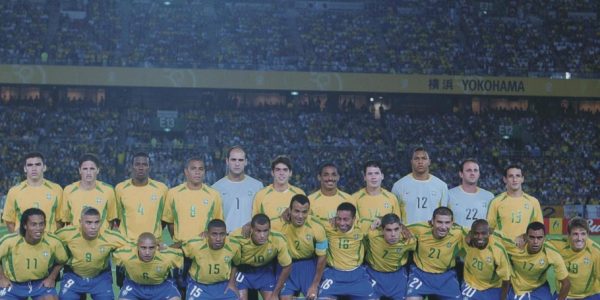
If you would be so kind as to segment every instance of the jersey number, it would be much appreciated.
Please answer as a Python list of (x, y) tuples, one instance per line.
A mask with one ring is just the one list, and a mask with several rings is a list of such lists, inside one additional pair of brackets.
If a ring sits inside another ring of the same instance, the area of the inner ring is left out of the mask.
[[(475, 258), (473, 258), (472, 265), (471, 263), (472, 267), (473, 267), (481, 271), (482, 271), (483, 267), (483, 262)], [(470, 295), (469, 297), (471, 297)], [(464, 293), (463, 294), (464, 296)]]
[(349, 247), (349, 240), (347, 239), (340, 239), (339, 242), (339, 248), (342, 249), (348, 249)]
[(577, 274), (578, 272), (578, 264), (574, 263), (569, 263), (568, 265), (568, 269), (570, 273)]
[(300, 241), (296, 240), (294, 242), (295, 245), (295, 249), (299, 251), (300, 249)]
[(264, 256), (260, 255), (255, 255), (254, 258), (254, 262), (257, 263), (264, 263)]
[(33, 259), (28, 258), (26, 259), (27, 263), (27, 269), (29, 269), (33, 266), (34, 269), (38, 269), (37, 268), (38, 261), (37, 258), (33, 258)]
[(321, 290), (322, 289), (326, 290), (330, 288), (332, 283), (333, 283), (333, 280), (331, 279), (327, 279), (325, 280), (324, 280), (321, 286)]
[(462, 292), (462, 295), (467, 296), (465, 297), (471, 298), (473, 297), (477, 290), (473, 288), (468, 285), (465, 285), (465, 287)]
[(417, 197), (417, 202), (418, 200), (417, 207), (417, 208), (421, 209), (422, 208), (427, 208), (427, 197)]
[(383, 254), (382, 258), (385, 258), (389, 253), (389, 251), (388, 250), (384, 250), (384, 254)]
[(423, 283), (417, 278), (413, 278), (413, 279), (409, 285), (410, 288), (415, 288), (413, 289), (417, 290), (421, 287)]
[(467, 214), (466, 219), (469, 220), (477, 220), (477, 217), (478, 209), (472, 209), (468, 208), (467, 210), (466, 208)]
[(440, 249), (434, 248), (430, 248), (428, 256), (430, 258), (434, 258), (439, 259), (440, 257)]
[(520, 211), (516, 213), (514, 212), (511, 213), (511, 222), (514, 223), (521, 223), (522, 219), (522, 212)]
[(202, 295), (203, 290), (196, 286), (194, 286), (191, 291), (190, 294), (192, 297), (196, 298), (200, 297), (201, 293)]
[(523, 262), (523, 267), (521, 267), (525, 270), (530, 271), (533, 269), (534, 265), (535, 264), (531, 263)]
[(85, 255), (85, 261), (87, 262), (91, 262), (92, 260), (92, 254), (88, 252), (86, 252)]
[[(209, 264), (209, 274), (219, 274), (220, 272), (220, 264)], [(196, 295), (195, 297), (197, 297)]]
[(143, 279), (148, 280), (149, 278), (149, 274), (147, 272), (143, 272), (142, 275)]

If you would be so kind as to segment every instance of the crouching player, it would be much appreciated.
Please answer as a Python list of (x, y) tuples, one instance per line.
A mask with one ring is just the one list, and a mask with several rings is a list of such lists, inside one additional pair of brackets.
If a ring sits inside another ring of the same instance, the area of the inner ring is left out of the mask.
[[(269, 216), (259, 213), (252, 218), (250, 224), (251, 228), (250, 237), (247, 238), (242, 235), (242, 227), (230, 233), (232, 237), (239, 241), (241, 257), (239, 271), (236, 277), (237, 284), (240, 294), (240, 299), (244, 300), (248, 300), (248, 289), (255, 289), (260, 291), (264, 300), (277, 299), (290, 273), (292, 261), (285, 239), (281, 233), (272, 231)], [(275, 261), (280, 265), (282, 269), (278, 278), (275, 277), (275, 271), (272, 266)]]
[(113, 257), (116, 264), (123, 267), (126, 272), (126, 277), (122, 288), (119, 295), (119, 300), (150, 300), (155, 299), (178, 300), (182, 298), (174, 282), (170, 279), (166, 279), (173, 268), (181, 268), (183, 264), (183, 255), (180, 249), (170, 249), (162, 251), (158, 251), (157, 241), (153, 233), (145, 232), (139, 236), (136, 248), (120, 249), (114, 252)]
[(55, 287), (56, 279), (63, 265), (68, 259), (67, 253), (60, 240), (55, 235), (44, 232), (46, 225), (46, 217), (43, 211), (37, 208), (29, 208), (21, 214), (19, 233), (9, 234), (0, 239), (0, 257), (2, 265), (0, 269), (0, 298), (9, 300), (30, 298), (38, 300), (58, 299)]
[(362, 265), (365, 252), (364, 241), (366, 234), (366, 230), (361, 229), (356, 224), (356, 208), (352, 203), (344, 202), (338, 206), (335, 219), (335, 226), (328, 224), (324, 224), (328, 241), (327, 260), (327, 267), (324, 272), (322, 281), (319, 291), (319, 299), (335, 299), (341, 296), (349, 296), (353, 299), (377, 299), (373, 289), (374, 284), (370, 279), (365, 269)]
[(500, 241), (493, 237), (490, 238), (490, 229), (487, 221), (483, 219), (478, 219), (472, 223), (469, 238), (463, 249), (465, 250), (464, 265), (464, 281), (461, 290), (462, 290), (463, 300), (477, 300), (506, 299), (510, 283), (510, 276), (511, 270), (507, 253)]
[(368, 265), (367, 272), (372, 280), (376, 283), (374, 287), (377, 297), (385, 297), (396, 300), (401, 300), (405, 299), (408, 276), (408, 268), (407, 263), (409, 251), (414, 251), (416, 246), (416, 241), (414, 238), (406, 239), (402, 239), (402, 224), (398, 215), (392, 213), (384, 215), (381, 219), (381, 229), (369, 231), (368, 235), (366, 260)]
[(235, 282), (235, 267), (232, 268), (232, 264), (239, 264), (240, 259), (239, 244), (237, 241), (227, 238), (227, 232), (225, 222), (219, 219), (212, 219), (207, 226), (208, 230), (206, 234), (206, 238), (195, 238), (183, 243), (182, 248), (184, 255), (192, 261), (187, 280), (186, 297), (187, 300), (194, 300), (198, 299), (211, 300), (239, 299), (239, 294)]
[(437, 299), (460, 299), (460, 289), (455, 269), (454, 268), (456, 255), (462, 246), (464, 238), (466, 234), (462, 227), (453, 225), (453, 213), (448, 207), (439, 207), (434, 210), (431, 221), (412, 224), (408, 226), (409, 230), (413, 233), (417, 240), (418, 246), (414, 254), (414, 261), (415, 265), (411, 266), (407, 294), (407, 300), (422, 300), (426, 296), (437, 296)]
[(326, 262), (327, 239), (323, 226), (313, 217), (309, 215), (310, 209), (310, 205), (309, 198), (302, 194), (298, 194), (292, 197), (289, 208), (290, 218), (290, 222), (285, 222), (281, 219), (274, 220), (272, 223), (273, 229), (282, 233), (286, 238), (287, 245), (293, 261), (292, 266), (292, 270), (281, 293), (281, 300), (292, 299), (293, 294), (301, 292), (309, 299), (317, 299), (318, 287), (322, 277)]
[(96, 300), (113, 300), (114, 296), (112, 284), (113, 282), (109, 262), (112, 252), (116, 249), (125, 246), (135, 246), (116, 231), (108, 230), (99, 231), (102, 226), (100, 213), (96, 208), (87, 207), (82, 210), (78, 226), (70, 226), (60, 229), (56, 234), (70, 251), (71, 257), (65, 270), (61, 285), (60, 299), (71, 300), (76, 300), (88, 293)]

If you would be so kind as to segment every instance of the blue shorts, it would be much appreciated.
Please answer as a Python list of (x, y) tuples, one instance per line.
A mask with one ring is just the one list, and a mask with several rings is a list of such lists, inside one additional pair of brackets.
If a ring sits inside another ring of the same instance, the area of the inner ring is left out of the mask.
[(600, 300), (600, 293), (598, 294), (592, 295), (584, 298), (581, 300)]
[(464, 282), (461, 286), (463, 300), (483, 300), (500, 299), (502, 290), (501, 288), (492, 288), (484, 290), (478, 290), (470, 286)]
[(524, 300), (539, 300), (554, 299), (548, 284), (546, 283), (541, 286), (529, 292), (526, 292), (520, 295), (516, 295), (513, 289), (509, 287), (508, 295), (507, 299)]
[(204, 299), (208, 300), (212, 299), (219, 300), (227, 300), (231, 299), (234, 300), (239, 299), (233, 290), (227, 289), (228, 280), (222, 282), (211, 284), (203, 284), (196, 281), (192, 279), (188, 275), (188, 283), (186, 293), (186, 300), (195, 300)]
[(429, 273), (421, 270), (414, 265), (411, 265), (406, 296), (408, 297), (413, 296), (419, 296), (436, 295), (438, 299), (442, 300), (449, 299), (461, 299), (460, 291), (456, 273), (454, 269), (451, 269), (443, 273)]
[(407, 266), (403, 266), (398, 270), (394, 272), (380, 272), (373, 269), (368, 265), (366, 270), (370, 277), (372, 281), (376, 282), (374, 289), (377, 297), (387, 297), (395, 300), (398, 299), (402, 300), (405, 299), (407, 286), (408, 277)]
[(175, 280), (177, 287), (181, 289), (185, 289), (187, 285), (187, 279), (189, 276), (189, 269), (191, 268), (192, 260), (186, 257), (184, 257), (184, 261), (183, 268), (181, 269), (174, 269), (173, 272), (173, 276)]
[[(300, 260), (292, 262), (292, 268), (289, 276), (285, 283), (285, 285), (280, 294), (282, 296), (293, 295), (297, 292), (302, 292), (302, 294), (307, 295), (308, 290), (312, 283), (314, 278), (314, 274), (316, 274), (316, 259), (308, 259), (304, 260)], [(277, 279), (281, 271), (281, 267), (277, 264)]]
[(157, 285), (144, 285), (138, 284), (128, 278), (125, 278), (123, 286), (119, 294), (119, 298), (132, 300), (136, 299), (142, 300), (169, 299), (175, 297), (181, 298), (181, 295), (175, 284), (172, 280), (166, 280), (162, 283)]
[(26, 299), (30, 297), (35, 300), (39, 297), (51, 295), (57, 295), (56, 289), (54, 287), (50, 288), (43, 287), (42, 284), (43, 279), (41, 280), (37, 280), (20, 283), (15, 282), (11, 282), (11, 286), (7, 288), (0, 289), (0, 298), (4, 300), (15, 300)]
[(244, 267), (243, 271), (239, 271), (236, 275), (237, 288), (240, 290), (253, 289), (261, 291), (273, 291), (275, 287), (276, 283), (276, 279), (272, 264), (268, 264), (260, 267)]
[(65, 272), (61, 282), (60, 295), (59, 293), (60, 299), (73, 300), (79, 300), (81, 295), (88, 293), (92, 296), (93, 299), (110, 300), (114, 300), (114, 294), (112, 284), (112, 277), (111, 270), (109, 269), (92, 278), (83, 278), (73, 272)]
[(354, 299), (371, 299), (375, 297), (375, 293), (373, 289), (375, 282), (371, 281), (364, 266), (361, 266), (351, 271), (343, 271), (328, 267), (324, 270), (323, 278), (319, 290), (319, 297), (327, 297), (350, 296)]

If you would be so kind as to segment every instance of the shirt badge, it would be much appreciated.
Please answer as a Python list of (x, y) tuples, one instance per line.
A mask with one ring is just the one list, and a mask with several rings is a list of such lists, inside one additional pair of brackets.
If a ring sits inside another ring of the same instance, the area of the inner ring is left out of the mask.
[(585, 265), (589, 265), (591, 262), (591, 260), (587, 257), (585, 257), (583, 261)]
[(486, 257), (486, 262), (488, 263), (492, 263), (492, 258), (489, 256)]
[(388, 209), (389, 207), (390, 209), (390, 204), (387, 202), (384, 203), (384, 208)]
[(98, 204), (102, 203), (103, 199), (99, 197), (96, 198), (96, 203)]
[(224, 262), (227, 263), (232, 259), (228, 256), (225, 256), (224, 258)]
[(43, 252), (43, 256), (48, 257), (49, 256), (49, 252), (45, 251)]
[(525, 209), (529, 209), (529, 204), (527, 203), (525, 203), (524, 206)]
[(539, 260), (539, 264), (541, 265), (544, 265), (545, 264), (545, 260), (543, 258)]
[(451, 248), (452, 247), (452, 243), (450, 242), (449, 241), (446, 245), (447, 248)]
[(267, 249), (267, 254), (270, 255), (272, 254), (273, 250), (270, 248)]
[(53, 199), (52, 198), (52, 195), (49, 193), (46, 194), (46, 199), (49, 200)]
[(203, 202), (204, 205), (208, 205), (208, 201), (209, 203), (208, 199), (204, 199)]
[(155, 201), (158, 200), (158, 196), (156, 194), (152, 194), (150, 199), (151, 201)]
[(311, 241), (312, 239), (312, 235), (308, 234), (307, 234), (305, 238), (306, 238), (307, 241)]
[(357, 232), (355, 235), (354, 233), (354, 240), (359, 240), (360, 236)]

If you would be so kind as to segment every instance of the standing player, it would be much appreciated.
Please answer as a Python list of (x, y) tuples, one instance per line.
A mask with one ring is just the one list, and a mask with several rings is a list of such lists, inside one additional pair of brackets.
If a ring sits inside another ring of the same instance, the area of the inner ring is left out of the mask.
[(303, 190), (288, 183), (292, 173), (292, 165), (289, 158), (282, 156), (278, 156), (271, 164), (273, 183), (257, 192), (254, 199), (252, 213), (254, 215), (261, 213), (265, 214), (272, 220), (280, 217), (281, 214), (288, 208), (290, 200), (294, 195), (299, 194), (305, 195)]
[(130, 299), (151, 300), (155, 299), (176, 300), (181, 299), (181, 295), (173, 282), (167, 277), (173, 268), (181, 268), (183, 264), (183, 256), (181, 250), (177, 249), (172, 249), (161, 251), (158, 250), (158, 243), (153, 233), (147, 232), (141, 234), (138, 239), (136, 248), (132, 248), (120, 249), (114, 252), (113, 257), (116, 264), (125, 268), (127, 276), (121, 289), (119, 296), (120, 300)]
[(526, 239), (526, 245), (525, 249), (520, 249), (509, 239), (505, 237), (500, 238), (508, 253), (513, 270), (511, 277), (511, 288), (508, 294), (508, 299), (539, 300), (553, 299), (547, 280), (547, 272), (550, 267), (554, 267), (556, 280), (560, 281), (560, 291), (558, 296), (558, 300), (565, 300), (569, 292), (570, 286), (570, 282), (567, 269), (563, 260), (557, 249), (545, 242), (545, 228), (543, 223), (537, 222), (533, 222), (527, 226), (525, 235)]
[(413, 238), (406, 240), (402, 240), (401, 227), (402, 224), (399, 217), (394, 214), (386, 214), (381, 219), (381, 229), (369, 231), (367, 238), (368, 238), (366, 260), (368, 264), (367, 271), (372, 280), (376, 282), (374, 289), (378, 297), (385, 297), (396, 300), (405, 299), (408, 277), (408, 252), (415, 250), (416, 244), (416, 240)]
[(27, 209), (33, 207), (41, 209), (48, 217), (47, 228), (48, 232), (54, 232), (60, 227), (58, 215), (60, 214), (60, 206), (62, 199), (62, 188), (58, 185), (44, 178), (44, 173), (46, 169), (43, 155), (38, 152), (33, 152), (25, 155), (24, 160), (24, 171), (26, 175), (26, 180), (11, 188), (7, 195), (2, 217), (6, 224), (8, 231), (12, 233), (18, 230), (18, 222), (21, 218), (22, 213)]
[(112, 252), (116, 249), (125, 246), (132, 246), (131, 242), (127, 240), (117, 232), (110, 230), (100, 231), (101, 218), (98, 210), (92, 207), (86, 207), (81, 211), (79, 226), (71, 226), (63, 228), (57, 232), (57, 236), (61, 239), (70, 252), (71, 257), (65, 270), (61, 283), (60, 299), (71, 300), (77, 300), (89, 293), (93, 299), (113, 300), (114, 296), (112, 284), (113, 282), (109, 262)]
[(131, 178), (119, 183), (115, 188), (118, 213), (120, 221), (119, 232), (130, 240), (135, 240), (142, 232), (153, 232), (156, 238), (160, 241), (162, 238), (162, 229), (161, 218), (164, 207), (166, 195), (168, 188), (164, 183), (149, 178), (150, 168), (150, 159), (148, 154), (143, 152), (139, 152), (133, 155), (131, 170)]
[(477, 186), (478, 180), (480, 176), (480, 171), (478, 162), (472, 158), (468, 158), (461, 163), (459, 171), (459, 175), (461, 179), (462, 184), (449, 190), (449, 196), (448, 207), (453, 211), (456, 223), (464, 227), (470, 227), (474, 220), (485, 218), (490, 202), (495, 196), (490, 192)]
[(288, 248), (293, 261), (291, 272), (281, 293), (281, 299), (291, 299), (294, 294), (300, 292), (306, 297), (310, 299), (317, 299), (318, 288), (326, 263), (326, 253), (328, 246), (328, 242), (324, 229), (317, 219), (313, 219), (309, 214), (311, 208), (309, 200), (305, 195), (298, 194), (292, 197), (289, 210), (290, 214), (290, 222), (285, 222), (281, 219), (274, 220), (272, 224), (273, 229), (283, 234), (286, 238)]
[(50, 233), (45, 233), (46, 218), (44, 212), (37, 208), (29, 208), (23, 212), (20, 221), (19, 233), (8, 234), (0, 239), (0, 258), (2, 265), (0, 269), (0, 299), (25, 299), (29, 297), (42, 300), (58, 299), (55, 287), (57, 277), (63, 265), (68, 259), (66, 251), (58, 237)]
[(454, 268), (456, 256), (463, 243), (466, 232), (459, 226), (453, 226), (453, 214), (451, 210), (443, 206), (435, 209), (431, 221), (412, 224), (407, 227), (414, 235), (417, 240), (418, 246), (414, 254), (414, 263), (416, 264), (411, 266), (407, 295), (407, 300), (422, 300), (426, 296), (437, 296), (441, 299), (460, 299), (460, 292), (456, 272)]
[(429, 173), (429, 167), (431, 163), (430, 158), (426, 150), (421, 147), (417, 147), (413, 152), (411, 162), (412, 172), (399, 180), (393, 186), (392, 191), (397, 197), (401, 204), (405, 206), (407, 217), (404, 222), (408, 224), (412, 224), (418, 222), (427, 222), (436, 208), (442, 206), (447, 206), (448, 200), (448, 191), (447, 184), (435, 176)]
[(376, 161), (367, 161), (363, 168), (364, 173), (363, 174), (366, 186), (352, 195), (353, 198), (356, 204), (357, 213), (361, 220), (369, 221), (373, 221), (377, 218), (389, 213), (393, 213), (399, 216), (402, 220), (406, 220), (406, 214), (404, 208), (398, 200), (395, 195), (391, 193), (382, 187), (381, 184), (384, 178), (380, 163)]
[(187, 241), (182, 246), (183, 254), (192, 260), (192, 265), (189, 271), (186, 300), (203, 299), (207, 300), (220, 299), (238, 299), (239, 297), (235, 282), (235, 268), (232, 264), (239, 265), (240, 258), (239, 245), (237, 242), (227, 238), (227, 233), (225, 221), (214, 219), (208, 223), (208, 230), (206, 235), (206, 239), (198, 238)]
[(485, 219), (479, 219), (472, 223), (468, 243), (463, 248), (466, 253), (465, 257), (464, 272), (465, 275), (463, 284), (461, 288), (463, 297), (463, 300), (479, 300), (506, 299), (510, 283), (510, 279), (511, 269), (506, 251), (500, 242), (490, 237), (489, 225)]
[(571, 285), (569, 290), (568, 299), (579, 299), (596, 300), (600, 299), (600, 291), (598, 270), (600, 267), (600, 247), (588, 238), (589, 232), (589, 226), (586, 220), (581, 218), (572, 218), (568, 224), (568, 236), (559, 238), (548, 239), (548, 242), (558, 250), (565, 262), (568, 272)]
[(491, 228), (500, 230), (508, 239), (513, 239), (524, 232), (528, 225), (533, 222), (539, 222), (543, 223), (543, 217), (539, 201), (535, 198), (523, 192), (522, 186), (524, 178), (521, 167), (515, 165), (511, 165), (505, 169), (503, 180), (506, 185), (507, 191), (497, 196), (491, 201), (487, 214), (487, 219)]
[(366, 271), (366, 268), (362, 265), (365, 254), (364, 240), (367, 232), (356, 225), (356, 209), (354, 205), (348, 202), (344, 202), (338, 206), (334, 226), (329, 223), (324, 224), (327, 236), (329, 246), (327, 250), (327, 267), (324, 272), (322, 281), (319, 291), (319, 299), (336, 299), (341, 296), (347, 296), (365, 299), (377, 299), (373, 287), (374, 283), (370, 279)]
[(256, 193), (263, 188), (263, 184), (254, 178), (245, 174), (245, 168), (247, 165), (247, 159), (245, 151), (239, 146), (235, 146), (229, 149), (226, 159), (226, 163), (228, 170), (228, 174), (211, 186), (220, 192), (223, 202), (223, 207), (225, 222), (229, 231), (231, 231), (242, 226), (250, 221), (252, 216), (252, 203)]
[[(248, 289), (252, 289), (259, 290), (263, 299), (268, 300), (273, 299), (277, 299), (290, 273), (291, 269), (292, 259), (289, 253), (285, 238), (281, 233), (272, 231), (269, 217), (264, 214), (258, 214), (253, 216), (250, 223), (251, 231), (249, 238), (244, 237), (242, 233), (242, 228), (239, 228), (229, 235), (239, 241), (241, 254), (240, 264), (238, 268), (239, 272), (236, 276), (237, 284), (240, 294), (240, 299), (244, 300), (248, 300)], [(272, 264), (276, 261), (282, 268), (277, 279), (275, 276), (275, 271)]]
[(96, 179), (100, 169), (100, 164), (98, 158), (92, 154), (84, 154), (79, 161), (79, 166), (80, 181), (71, 184), (65, 187), (63, 195), (63, 202), (61, 210), (61, 219), (65, 224), (79, 225), (79, 217), (84, 207), (94, 207), (102, 214), (101, 225), (103, 229), (112, 228), (115, 219), (117, 219), (117, 212), (115, 198), (115, 193), (113, 187)]
[(326, 163), (321, 166), (317, 177), (320, 184), (320, 189), (308, 196), (311, 204), (311, 214), (318, 218), (319, 220), (327, 222), (330, 219), (335, 217), (337, 208), (342, 202), (349, 202), (355, 205), (353, 198), (348, 194), (338, 189), (337, 185), (340, 178), (337, 167), (332, 163)]
[(168, 225), (169, 230), (174, 242), (179, 243), (197, 237), (206, 230), (208, 222), (213, 219), (223, 219), (222, 206), (222, 202), (219, 192), (204, 183), (205, 171), (205, 165), (203, 159), (196, 157), (188, 158), (184, 171), (186, 181), (168, 191), (165, 207), (162, 218)]

